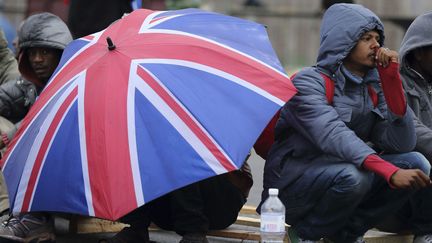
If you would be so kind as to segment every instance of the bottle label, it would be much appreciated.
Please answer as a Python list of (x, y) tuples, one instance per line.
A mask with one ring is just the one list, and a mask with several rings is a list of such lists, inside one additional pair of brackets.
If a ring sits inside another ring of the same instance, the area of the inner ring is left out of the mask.
[(260, 230), (263, 232), (285, 232), (285, 215), (270, 215), (262, 214), (261, 217)]

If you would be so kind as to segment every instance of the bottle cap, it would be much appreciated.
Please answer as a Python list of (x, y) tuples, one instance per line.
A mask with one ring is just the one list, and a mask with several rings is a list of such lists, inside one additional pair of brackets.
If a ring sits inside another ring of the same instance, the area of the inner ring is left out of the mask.
[(276, 188), (270, 188), (269, 191), (269, 195), (276, 195), (277, 197), (279, 190)]

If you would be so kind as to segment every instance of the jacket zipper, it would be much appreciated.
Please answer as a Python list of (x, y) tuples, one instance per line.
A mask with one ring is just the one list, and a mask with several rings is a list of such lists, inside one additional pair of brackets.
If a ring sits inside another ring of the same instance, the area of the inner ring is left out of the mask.
[(363, 83), (362, 88), (363, 104), (363, 112), (365, 112), (366, 111), (368, 107), (367, 108), (368, 101), (369, 95), (368, 97), (367, 85)]

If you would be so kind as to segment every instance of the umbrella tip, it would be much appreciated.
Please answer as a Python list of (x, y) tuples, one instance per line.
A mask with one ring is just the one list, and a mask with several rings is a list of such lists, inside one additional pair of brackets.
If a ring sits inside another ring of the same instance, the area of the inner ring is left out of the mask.
[(116, 47), (113, 42), (111, 38), (109, 37), (106, 38), (108, 44), (108, 48), (110, 51), (115, 49)]

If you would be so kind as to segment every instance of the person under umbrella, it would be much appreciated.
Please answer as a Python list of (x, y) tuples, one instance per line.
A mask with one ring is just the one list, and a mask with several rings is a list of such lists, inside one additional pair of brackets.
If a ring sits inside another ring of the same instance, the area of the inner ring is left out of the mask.
[(176, 190), (146, 204), (121, 218), (119, 221), (131, 225), (123, 229), (112, 238), (100, 240), (100, 243), (150, 242), (148, 228), (152, 221), (159, 227), (165, 230), (173, 231), (182, 236), (180, 243), (207, 243), (206, 233), (210, 230), (216, 230), (225, 229), (236, 221), (239, 212), (246, 201), (249, 191), (253, 183), (249, 165), (245, 162), (242, 169), (207, 179)]

